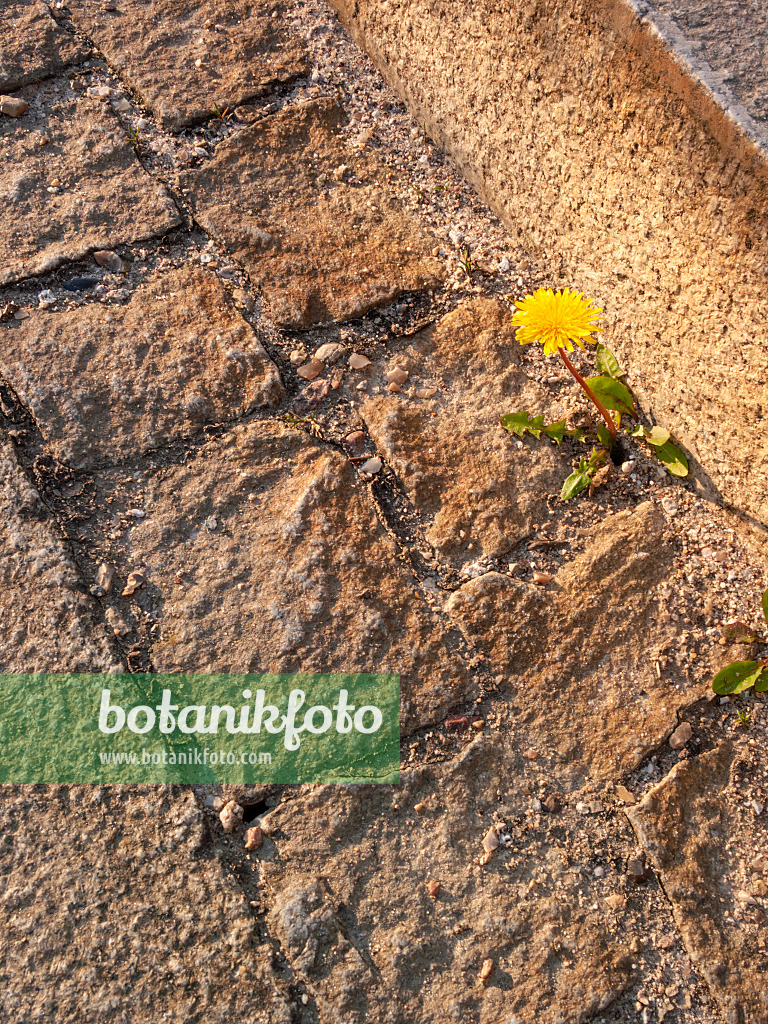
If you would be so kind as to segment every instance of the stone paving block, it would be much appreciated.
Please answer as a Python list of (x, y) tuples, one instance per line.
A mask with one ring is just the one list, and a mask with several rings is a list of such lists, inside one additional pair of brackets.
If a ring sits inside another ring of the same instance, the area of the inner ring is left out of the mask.
[(768, 891), (768, 826), (764, 815), (756, 816), (751, 806), (738, 806), (739, 773), (752, 774), (754, 753), (725, 740), (699, 756), (675, 766), (665, 779), (648, 792), (642, 802), (626, 811), (655, 869), (659, 872), (679, 930), (696, 968), (706, 979), (720, 1005), (727, 1024), (745, 1024), (768, 1019), (768, 989), (765, 983), (765, 898)]
[[(532, 816), (532, 794), (539, 793), (538, 772), (498, 734), (474, 741), (456, 761), (406, 772), (399, 787), (316, 787), (312, 794), (281, 804), (260, 821), (271, 842), (262, 852), (261, 866), (271, 907), (267, 924), (316, 999), (321, 1020), (344, 1020), (346, 1024), (451, 1021), (582, 1024), (610, 1005), (634, 977), (630, 943), (638, 932), (638, 906), (624, 889), (621, 875), (607, 867), (598, 881), (591, 872), (607, 851), (615, 864), (632, 851), (631, 829), (617, 821), (593, 820), (586, 830), (578, 812)], [(483, 840), (498, 821), (497, 848), (482, 867)], [(493, 968), (484, 985), (478, 976), (487, 959)], [(440, 882), (435, 897), (430, 897), (428, 882)], [(556, 774), (546, 784), (557, 789)]]
[[(457, 702), (475, 694), (472, 680), (458, 653), (461, 636), (427, 605), (411, 570), (399, 561), (396, 545), (379, 523), (364, 487), (349, 463), (336, 452), (325, 450), (304, 434), (281, 425), (253, 422), (207, 444), (193, 460), (158, 471), (105, 471), (97, 476), (92, 505), (83, 504), (79, 514), (93, 516), (82, 528), (92, 558), (118, 566), (117, 594), (129, 572), (142, 567), (148, 578), (147, 587), (118, 605), (124, 620), (142, 630), (145, 621), (159, 624), (149, 651), (157, 671), (384, 671), (401, 673), (403, 727), (433, 721)], [(137, 521), (128, 510), (138, 508), (143, 514)], [(133, 525), (119, 525), (123, 513)]]
[(86, 0), (74, 0), (68, 5), (74, 23), (89, 35), (110, 62), (165, 128), (178, 129), (202, 121), (214, 114), (216, 108), (233, 107), (303, 75), (306, 69), (305, 49), (285, 28), (286, 3), (282, 0), (258, 0), (254, 3), (239, 0), (205, 0), (189, 3), (173, 0), (120, 0), (114, 4), (98, 5)]
[(28, 83), (40, 80), (56, 73), (66, 66), (85, 59), (90, 51), (56, 23), (47, 6), (40, 0), (11, 0), (3, 4), (0, 15), (3, 34), (0, 40), (0, 93), (10, 92)]
[(167, 191), (144, 172), (111, 109), (94, 98), (74, 95), (65, 80), (53, 80), (24, 88), (19, 94), (31, 104), (29, 110), (19, 119), (0, 118), (0, 200), (13, 215), (3, 218), (0, 228), (0, 286), (51, 270), (66, 261), (77, 259), (95, 249), (110, 249), (120, 244), (161, 235), (180, 223), (178, 212)]
[(7, 1024), (83, 1024), (107, 1019), (124, 1024), (233, 1019), (263, 1024), (289, 1024), (294, 1018), (271, 966), (272, 947), (259, 945), (256, 922), (239, 887), (210, 849), (201, 812), (191, 790), (167, 787), (24, 787), (0, 788), (0, 862), (3, 927), (0, 936), (0, 1011)]
[(0, 370), (33, 414), (47, 445), (57, 458), (77, 469), (119, 462), (199, 430), (203, 423), (231, 420), (257, 408), (274, 406), (283, 394), (279, 374), (253, 330), (242, 318), (216, 276), (198, 267), (189, 266), (154, 278), (139, 287), (125, 306), (90, 304), (74, 310), (56, 313), (37, 310), (25, 321), (0, 324)]
[(467, 583), (451, 596), (446, 607), (489, 661), (492, 672), (503, 674), (514, 720), (524, 723), (538, 752), (552, 749), (576, 777), (612, 779), (638, 766), (676, 727), (678, 710), (709, 691), (708, 682), (696, 683), (685, 677), (677, 684), (658, 676), (655, 663), (663, 647), (680, 645), (678, 625), (661, 621), (658, 614), (659, 586), (672, 575), (673, 548), (662, 539), (663, 514), (649, 502), (634, 512), (617, 512), (592, 531), (584, 552), (565, 565), (546, 588), (492, 572)]
[(439, 262), (430, 256), (433, 241), (386, 188), (386, 171), (370, 152), (350, 148), (343, 135), (344, 113), (330, 100), (309, 101), (272, 116), (219, 145), (213, 158), (200, 170), (183, 175), (181, 180), (200, 224), (244, 265), (253, 283), (259, 286), (276, 321), (286, 326), (297, 327), (356, 318), (408, 291), (436, 287), (443, 276)]
[(524, 410), (558, 419), (557, 405), (546, 389), (526, 374), (520, 365), (520, 347), (510, 326), (510, 312), (498, 301), (481, 299), (461, 307), (413, 339), (407, 351), (394, 356), (391, 362), (409, 373), (409, 385), (425, 373), (440, 378), (441, 386), (430, 401), (414, 401), (402, 396), (381, 396), (365, 401), (360, 412), (379, 451), (395, 471), (413, 505), (427, 519), (426, 537), (440, 555), (457, 565), (506, 554), (547, 517), (547, 496), (557, 495), (570, 471), (570, 460), (547, 442), (517, 446), (514, 438), (500, 427), (499, 417), (505, 413)]
[(3, 625), (0, 635), (0, 672), (64, 671), (105, 671), (120, 665), (120, 657), (111, 635), (99, 617), (93, 600), (86, 592), (71, 553), (35, 489), (20, 468), (8, 439), (0, 438), (0, 615)]

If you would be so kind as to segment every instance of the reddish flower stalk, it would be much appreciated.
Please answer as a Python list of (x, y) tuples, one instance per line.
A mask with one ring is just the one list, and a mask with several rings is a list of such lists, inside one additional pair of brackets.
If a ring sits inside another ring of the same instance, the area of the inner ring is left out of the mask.
[(585, 380), (571, 362), (562, 347), (557, 349), (566, 367), (574, 377), (589, 399), (596, 406), (607, 425), (614, 442), (617, 440), (617, 429), (615, 423), (607, 410), (591, 390)]

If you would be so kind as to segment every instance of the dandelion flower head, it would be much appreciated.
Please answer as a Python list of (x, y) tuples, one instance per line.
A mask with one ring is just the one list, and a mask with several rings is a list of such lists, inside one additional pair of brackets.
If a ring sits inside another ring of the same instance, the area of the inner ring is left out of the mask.
[(579, 292), (566, 289), (560, 292), (540, 288), (520, 301), (515, 302), (516, 310), (512, 318), (513, 325), (518, 328), (517, 338), (520, 343), (541, 342), (544, 346), (544, 354), (552, 354), (562, 347), (571, 353), (574, 341), (583, 350), (585, 340), (595, 344), (596, 340), (590, 337), (590, 333), (603, 330), (597, 322), (603, 310), (595, 306)]

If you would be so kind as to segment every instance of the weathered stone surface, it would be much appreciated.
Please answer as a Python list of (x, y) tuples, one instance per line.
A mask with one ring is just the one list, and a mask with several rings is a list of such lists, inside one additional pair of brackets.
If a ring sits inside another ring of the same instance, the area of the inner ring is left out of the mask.
[(192, 792), (164, 787), (25, 787), (0, 789), (0, 863), (3, 928), (0, 932), (0, 1011), (7, 1022), (80, 1024), (107, 1016), (120, 1024), (148, 1024), (160, 1020), (182, 1024), (193, 1017), (246, 1020), (266, 1024), (288, 1024), (293, 1018), (271, 968), (271, 946), (260, 946), (256, 921), (241, 889), (216, 858), (207, 854), (205, 824)]
[(585, 551), (563, 567), (546, 589), (490, 572), (462, 586), (448, 601), (447, 608), (489, 661), (492, 671), (503, 675), (515, 692), (511, 704), (517, 722), (525, 723), (534, 742), (554, 751), (580, 777), (613, 778), (635, 767), (675, 729), (677, 709), (707, 690), (707, 684), (679, 688), (656, 676), (655, 661), (659, 651), (677, 636), (677, 627), (657, 621), (658, 586), (669, 576), (674, 552), (660, 537), (663, 519), (659, 510), (648, 502), (633, 513), (623, 512), (611, 516), (591, 532)]
[(37, 310), (25, 322), (0, 325), (0, 368), (34, 415), (45, 441), (60, 460), (78, 468), (122, 461), (197, 430), (203, 423), (228, 421), (256, 408), (275, 405), (283, 394), (279, 374), (251, 327), (241, 318), (217, 277), (201, 268), (189, 267), (156, 277), (138, 288), (125, 306), (90, 305), (57, 314)]
[(624, 0), (545, 0), (457, 4), (450, 0), (332, 0), (332, 5), (438, 145), (445, 149), (521, 242), (546, 258), (557, 252), (560, 282), (593, 296), (613, 319), (611, 346), (628, 369), (634, 392), (700, 463), (702, 484), (768, 523), (768, 462), (762, 425), (768, 377), (768, 351), (756, 326), (768, 321), (768, 294), (765, 253), (768, 242), (768, 175), (765, 162), (726, 111), (682, 71), (661, 40)]
[(88, 53), (87, 49), (56, 23), (46, 5), (40, 0), (11, 0), (3, 4), (1, 13), (3, 33), (0, 42), (0, 92), (10, 92), (25, 84), (39, 80), (54, 74), (67, 65), (85, 59)]
[(768, 1019), (768, 991), (765, 984), (765, 951), (757, 948), (765, 931), (765, 905), (751, 895), (750, 867), (756, 856), (768, 846), (768, 828), (765, 817), (749, 820), (734, 798), (739, 770), (751, 771), (752, 751), (739, 754), (732, 743), (724, 741), (696, 758), (676, 765), (664, 780), (648, 792), (642, 802), (626, 811), (654, 867), (659, 871), (680, 932), (697, 969), (706, 978), (729, 1024), (739, 1024)]
[[(594, 862), (594, 847), (602, 840), (617, 859), (631, 850), (631, 830), (611, 824), (607, 835), (598, 824), (587, 834), (577, 816), (531, 819), (531, 767), (498, 736), (476, 740), (456, 762), (405, 773), (400, 787), (318, 787), (312, 794), (283, 804), (261, 819), (262, 828), (276, 846), (275, 854), (261, 859), (271, 907), (267, 924), (316, 999), (321, 1020), (343, 1020), (349, 1024), (472, 1020), (482, 1024), (513, 1020), (525, 1024), (583, 1024), (610, 1004), (632, 980), (633, 968), (629, 947), (634, 915), (621, 913), (621, 929), (605, 897), (615, 890), (616, 878), (593, 882), (568, 867)], [(497, 820), (501, 843), (482, 869), (483, 837)], [(477, 980), (485, 960), (493, 959), (495, 969), (484, 987)], [(440, 880), (438, 897), (431, 899), (427, 882)]]
[[(95, 545), (96, 559), (118, 566), (119, 583), (141, 566), (148, 584), (132, 598), (139, 610), (132, 621), (142, 625), (141, 609), (160, 625), (160, 635), (153, 634), (152, 657), (156, 670), (277, 671), (388, 671), (401, 673), (404, 727), (435, 720), (441, 712), (474, 692), (472, 680), (457, 653), (460, 636), (426, 605), (414, 575), (398, 561), (397, 548), (379, 523), (352, 466), (337, 453), (324, 450), (305, 435), (280, 425), (257, 423), (240, 427), (205, 447), (195, 459), (152, 476), (109, 471), (97, 477), (95, 507), (117, 517), (136, 505), (138, 490), (146, 516), (116, 532), (106, 517), (100, 518), (88, 540)], [(118, 604), (130, 621), (134, 613), (127, 601)]]
[(342, 130), (346, 115), (329, 99), (307, 102), (263, 120), (218, 146), (214, 157), (203, 169), (183, 175), (182, 181), (201, 225), (243, 263), (252, 280), (261, 290), (275, 319), (286, 326), (303, 327), (322, 322), (355, 318), (406, 291), (437, 286), (442, 274), (439, 262), (430, 256), (431, 240), (385, 188), (386, 172), (369, 151), (359, 152), (346, 145)]
[(385, 396), (371, 398), (360, 411), (378, 448), (397, 474), (416, 509), (430, 520), (425, 536), (441, 555), (458, 564), (476, 560), (480, 555), (497, 556), (507, 553), (547, 515), (547, 495), (558, 494), (570, 469), (570, 461), (546, 442), (526, 443), (518, 448), (513, 437), (498, 425), (501, 414), (524, 410), (558, 417), (552, 397), (520, 368), (520, 347), (511, 328), (509, 311), (497, 300), (477, 300), (449, 314), (436, 326), (416, 337), (406, 352), (398, 353), (397, 365), (408, 372), (415, 387), (424, 375), (441, 377), (447, 384), (431, 401)]
[[(64, 261), (79, 258), (94, 249), (103, 249), (165, 232), (180, 221), (175, 205), (163, 186), (152, 181), (143, 170), (114, 115), (107, 106), (84, 94), (75, 99), (65, 82), (55, 80), (21, 90), (32, 106), (20, 121), (0, 121), (0, 200), (14, 215), (4, 218), (0, 226), (0, 284), (6, 284), (53, 269)], [(48, 193), (49, 182), (60, 181), (59, 193)], [(41, 147), (43, 134), (50, 142)]]
[(0, 438), (0, 615), (3, 625), (0, 635), (0, 672), (64, 671), (105, 671), (120, 664), (119, 654), (110, 641), (106, 627), (98, 621), (97, 609), (80, 581), (77, 567), (41, 499), (18, 465), (9, 442)]
[(84, 0), (74, 0), (69, 6), (74, 23), (83, 28), (165, 128), (178, 129), (205, 120), (227, 106), (231, 109), (303, 74), (307, 68), (302, 45), (285, 30), (285, 0), (258, 0), (254, 3), (239, 0), (205, 0), (189, 3), (178, 0), (123, 0), (118, 4), (103, 6)]

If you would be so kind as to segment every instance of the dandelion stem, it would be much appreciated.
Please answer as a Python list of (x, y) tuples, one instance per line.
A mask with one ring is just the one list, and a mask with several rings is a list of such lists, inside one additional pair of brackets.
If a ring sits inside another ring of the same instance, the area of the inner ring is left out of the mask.
[(559, 346), (558, 351), (566, 367), (574, 377), (589, 399), (594, 404), (601, 414), (607, 425), (614, 442), (617, 440), (617, 431), (615, 423), (607, 410), (591, 390), (585, 380), (571, 362), (567, 356), (563, 348)]

